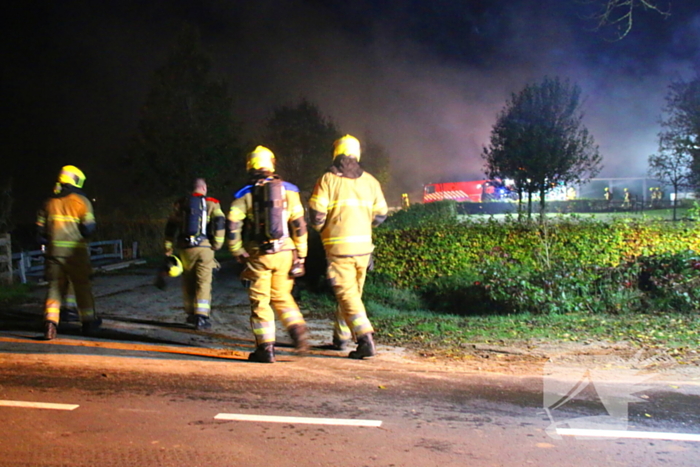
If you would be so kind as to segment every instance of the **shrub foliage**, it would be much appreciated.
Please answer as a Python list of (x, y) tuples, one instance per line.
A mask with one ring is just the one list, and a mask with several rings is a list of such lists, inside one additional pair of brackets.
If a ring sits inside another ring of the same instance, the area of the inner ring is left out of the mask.
[[(513, 219), (456, 222), (454, 216), (440, 208), (416, 223), (408, 216), (375, 232), (375, 266), (383, 281), (399, 289), (409, 289), (421, 295), (425, 305), (433, 309), (461, 314), (512, 313), (624, 312), (631, 311), (696, 311), (700, 306), (700, 260), (695, 252), (700, 250), (700, 229), (693, 224), (655, 221), (623, 221), (603, 222), (580, 219), (560, 219), (542, 224), (517, 222)], [(413, 212), (413, 216), (421, 218), (420, 213)]]

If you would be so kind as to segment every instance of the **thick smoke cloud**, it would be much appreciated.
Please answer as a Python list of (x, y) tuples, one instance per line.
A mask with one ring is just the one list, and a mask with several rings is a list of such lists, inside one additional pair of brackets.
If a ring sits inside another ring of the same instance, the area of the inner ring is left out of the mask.
[[(239, 89), (259, 89), (259, 93), (246, 93), (239, 101), (258, 122), (278, 102), (306, 96), (336, 120), (343, 131), (362, 134), (368, 130), (389, 149), (406, 190), (415, 190), (427, 182), (482, 177), (483, 165), (480, 154), (497, 115), (510, 94), (546, 75), (568, 77), (584, 90), (585, 123), (595, 137), (604, 156), (603, 177), (644, 177), (648, 155), (657, 150), (658, 123), (668, 82), (688, 70), (697, 49), (689, 49), (683, 54), (673, 45), (681, 35), (684, 42), (697, 36), (693, 19), (674, 18), (674, 23), (655, 17), (642, 17), (640, 28), (623, 41), (609, 42), (589, 30), (570, 4), (565, 9), (560, 2), (494, 2), (493, 9), (476, 14), (465, 5), (464, 11), (473, 13), (461, 23), (452, 23), (451, 39), (463, 39), (466, 45), (454, 45), (459, 52), (455, 55), (443, 41), (440, 48), (404, 27), (405, 12), (366, 18), (355, 28), (333, 16), (333, 10), (304, 2), (288, 3), (285, 9), (261, 7), (253, 19), (246, 15), (242, 32), (244, 39), (243, 56), (254, 46), (256, 60), (242, 59), (252, 64), (253, 70), (235, 70), (236, 58), (225, 70)], [(438, 11), (423, 21), (438, 31), (450, 18)], [(226, 47), (222, 42), (218, 49), (224, 54)]]
[(390, 151), (402, 190), (418, 192), (423, 183), (483, 177), (481, 153), (497, 116), (510, 94), (546, 75), (568, 77), (583, 88), (585, 123), (599, 143), (604, 159), (603, 177), (632, 177), (645, 175), (647, 156), (655, 151), (664, 96), (670, 80), (687, 76), (699, 59), (700, 7), (678, 3), (670, 20), (642, 12), (631, 35), (619, 42), (608, 42), (580, 17), (577, 2), (561, 0), (495, 0), (490, 2), (329, 0), (239, 1), (209, 0), (201, 3), (178, 0), (95, 2), (77, 0), (62, 2), (37, 2), (31, 7), (19, 7), (4, 30), (10, 65), (2, 78), (8, 96), (2, 108), (5, 119), (11, 121), (0, 149), (40, 166), (47, 185), (62, 163), (84, 164), (88, 173), (100, 174), (106, 160), (116, 160), (136, 126), (139, 108), (148, 90), (153, 70), (163, 63), (183, 20), (198, 26), (218, 74), (229, 82), (238, 115), (251, 139), (257, 138), (263, 122), (275, 106), (295, 103), (303, 96), (318, 105), (345, 132), (362, 136), (368, 133)]

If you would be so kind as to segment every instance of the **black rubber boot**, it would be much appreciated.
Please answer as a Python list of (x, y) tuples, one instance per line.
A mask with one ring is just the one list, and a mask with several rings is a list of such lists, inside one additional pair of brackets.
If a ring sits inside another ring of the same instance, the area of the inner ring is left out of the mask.
[(198, 330), (207, 330), (211, 329), (212, 325), (208, 317), (200, 315), (196, 315), (196, 322), (195, 329)]
[(186, 319), (186, 323), (191, 324), (196, 326), (198, 319), (197, 315), (193, 314), (188, 314)]
[(65, 307), (60, 307), (60, 322), (79, 322), (80, 320), (78, 309)]
[(102, 319), (99, 317), (95, 317), (92, 321), (82, 323), (82, 331), (83, 335), (88, 336), (95, 334), (100, 328), (102, 324)]
[(338, 337), (333, 337), (332, 346), (333, 350), (343, 351), (347, 349), (350, 343), (350, 340), (342, 339), (336, 338)]
[(300, 352), (306, 352), (309, 350), (307, 326), (303, 324), (296, 324), (298, 325), (293, 325), (288, 328), (288, 332), (293, 342), (295, 349)]
[(252, 362), (263, 363), (275, 363), (274, 347), (274, 343), (265, 343), (257, 346), (255, 351), (249, 354), (248, 360)]
[(44, 339), (47, 340), (52, 340), (56, 338), (57, 332), (57, 325), (54, 323), (50, 321), (45, 321), (44, 326)]
[(360, 359), (372, 357), (376, 355), (376, 351), (373, 339), (372, 333), (367, 333), (357, 338), (357, 346), (356, 350), (349, 353), (349, 358), (356, 359)]

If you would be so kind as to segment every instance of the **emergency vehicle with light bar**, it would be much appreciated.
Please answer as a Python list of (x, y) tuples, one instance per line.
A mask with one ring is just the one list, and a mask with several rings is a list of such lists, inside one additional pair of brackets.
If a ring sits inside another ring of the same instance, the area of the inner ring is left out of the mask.
[(423, 195), (423, 203), (427, 203), (446, 200), (453, 200), (459, 202), (505, 201), (512, 199), (512, 190), (505, 185), (501, 180), (477, 180), (475, 181), (467, 181), (444, 183), (438, 183), (428, 184), (424, 186)]

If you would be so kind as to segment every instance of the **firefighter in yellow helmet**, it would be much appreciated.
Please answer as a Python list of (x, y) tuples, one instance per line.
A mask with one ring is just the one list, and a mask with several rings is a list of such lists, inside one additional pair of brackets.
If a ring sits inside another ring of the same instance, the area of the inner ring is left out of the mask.
[[(172, 256), (174, 247), (179, 250), (182, 272), (182, 289), (187, 322), (194, 325), (197, 330), (211, 329), (210, 312), (213, 269), (218, 265), (214, 252), (223, 246), (225, 234), (225, 217), (218, 200), (212, 197), (207, 197), (207, 183), (202, 177), (194, 180), (192, 193), (176, 201), (166, 225), (164, 247), (166, 256)], [(175, 263), (179, 265), (179, 261), (175, 258)]]
[(362, 299), (363, 288), (373, 249), (372, 238), (372, 228), (382, 223), (386, 218), (388, 209), (380, 184), (372, 175), (362, 169), (359, 164), (361, 152), (359, 141), (349, 134), (335, 141), (332, 166), (318, 179), (309, 203), (311, 226), (320, 232), (328, 262), (327, 274), (333, 288), (338, 304), (337, 318), (334, 329), (333, 346), (339, 350), (345, 349), (353, 337), (357, 343), (357, 349), (349, 353), (350, 358), (360, 359), (374, 356), (376, 352), (373, 340), (373, 328), (367, 316)]
[(290, 336), (297, 351), (305, 352), (308, 348), (307, 325), (292, 295), (295, 278), (304, 274), (304, 263), (307, 253), (307, 229), (298, 187), (281, 179), (275, 172), (275, 155), (265, 146), (257, 146), (247, 157), (248, 183), (235, 194), (227, 219), (227, 241), (230, 252), (245, 266), (240, 279), (248, 289), (251, 308), (251, 325), (257, 347), (249, 356), (250, 361), (272, 364), (275, 360), (274, 345), (276, 340), (275, 325), (275, 312)]
[(37, 225), (42, 243), (46, 244), (46, 259), (45, 263), (46, 275), (49, 285), (45, 304), (44, 323), (44, 339), (50, 340), (56, 337), (60, 316), (61, 304), (68, 292), (69, 284), (73, 287), (84, 334), (89, 335), (100, 327), (102, 320), (95, 315), (94, 301), (90, 279), (92, 272), (89, 255), (87, 238), (94, 233), (96, 226), (92, 205), (82, 190), (85, 179), (84, 173), (75, 166), (69, 165), (61, 169), (53, 194), (45, 203), (37, 218)]

